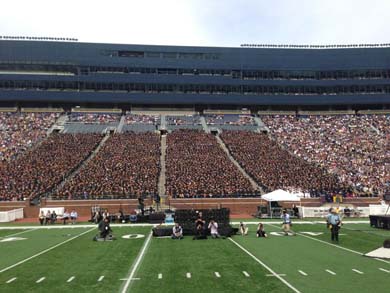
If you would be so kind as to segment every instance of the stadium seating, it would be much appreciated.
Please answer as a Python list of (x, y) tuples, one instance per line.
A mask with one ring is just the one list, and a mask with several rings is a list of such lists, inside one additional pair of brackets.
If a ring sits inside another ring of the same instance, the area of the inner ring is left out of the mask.
[(55, 120), (59, 117), (59, 113), (32, 113), (0, 112), (0, 162), (3, 161), (13, 159), (19, 154), (25, 151), (45, 137), (48, 129), (54, 124)]
[(96, 156), (85, 165), (76, 176), (66, 182), (62, 189), (59, 190), (55, 196), (60, 198), (71, 199), (106, 198), (129, 198), (147, 194), (155, 194), (157, 191), (157, 182), (159, 173), (160, 145), (159, 136), (150, 132), (146, 133), (136, 133), (131, 132), (122, 134), (115, 134), (110, 137)]
[(343, 187), (338, 181), (336, 177), (329, 174), (323, 169), (291, 154), (286, 150), (282, 148), (265, 134), (243, 131), (224, 131), (221, 136), (230, 151), (232, 155), (249, 174), (267, 191), (282, 189), (293, 191), (309, 193), (313, 195), (339, 191)]
[(225, 154), (218, 144), (216, 139), (210, 134), (207, 134), (202, 131), (182, 129), (184, 130), (176, 130), (167, 136), (167, 176), (166, 184), (167, 194), (174, 197), (212, 197), (235, 196), (243, 196), (254, 195), (255, 193), (248, 180), (242, 175)]
[(52, 189), (62, 181), (65, 177), (82, 163), (99, 143), (102, 137), (101, 135), (93, 134), (79, 134), (75, 135), (71, 134), (52, 134), (36, 148), (22, 156), (18, 157), (16, 161), (6, 163), (0, 166), (0, 192), (3, 200), (22, 200), (28, 198), (34, 198), (44, 194)]
[(262, 119), (267, 125), (278, 142), (297, 156), (326, 168), (330, 172), (336, 174), (342, 183), (352, 186), (356, 194), (374, 195), (383, 192), (390, 187), (389, 157), (390, 133), (390, 115), (360, 115), (316, 116), (283, 116), (266, 116)]

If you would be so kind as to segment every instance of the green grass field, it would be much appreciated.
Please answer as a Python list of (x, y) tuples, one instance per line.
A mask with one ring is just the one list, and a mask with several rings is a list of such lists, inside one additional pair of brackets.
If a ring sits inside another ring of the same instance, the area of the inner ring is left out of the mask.
[[(56, 229), (42, 229), (38, 226), (34, 227), (7, 226), (6, 229), (0, 229), (0, 292), (347, 292), (390, 292), (390, 262), (366, 257), (362, 255), (381, 246), (384, 240), (390, 237), (390, 231), (371, 229), (368, 224), (345, 224), (341, 229), (340, 243), (336, 245), (331, 244), (329, 232), (323, 224), (296, 224), (292, 227), (299, 234), (295, 236), (280, 236), (280, 222), (267, 222), (266, 229), (270, 235), (268, 239), (254, 237), (256, 225), (249, 225), (250, 233), (245, 237), (237, 235), (230, 239), (213, 239), (193, 241), (191, 237), (175, 241), (168, 238), (154, 238), (150, 236), (151, 227), (131, 226), (113, 227), (114, 233), (118, 240), (110, 242), (93, 242), (92, 238), (97, 232), (96, 226), (64, 226), (56, 225)], [(142, 238), (123, 239), (122, 235), (139, 234)]]

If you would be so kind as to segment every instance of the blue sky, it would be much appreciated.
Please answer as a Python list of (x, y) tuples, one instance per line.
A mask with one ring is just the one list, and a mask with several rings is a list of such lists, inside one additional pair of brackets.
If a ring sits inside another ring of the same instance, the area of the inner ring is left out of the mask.
[(270, 44), (325, 44), (390, 43), (390, 0), (235, 0), (104, 0), (68, 0), (64, 1), (54, 0), (13, 0), (2, 3), (0, 15), (0, 35), (27, 36), (72, 37), (84, 42), (185, 45), (214, 46), (238, 46), (243, 43)]

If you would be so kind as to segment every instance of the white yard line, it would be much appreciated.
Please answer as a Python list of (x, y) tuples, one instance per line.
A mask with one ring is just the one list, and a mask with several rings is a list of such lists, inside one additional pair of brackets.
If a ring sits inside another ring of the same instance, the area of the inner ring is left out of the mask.
[(326, 269), (326, 272), (330, 273), (328, 274), (336, 275), (336, 273), (328, 269)]
[(246, 277), (250, 277), (249, 273), (248, 273), (245, 271), (243, 271), (243, 273)]
[(162, 273), (159, 273), (158, 275), (158, 279), (162, 279), (163, 276)]
[(378, 269), (384, 272), (389, 273), (390, 273), (390, 270), (382, 269), (384, 268), (380, 268)]
[(353, 269), (351, 270), (359, 274), (364, 274), (364, 273), (356, 269)]
[(220, 278), (222, 276), (218, 273), (220, 272), (215, 272), (215, 276), (218, 278)]
[(96, 281), (101, 282), (104, 278), (106, 276), (100, 276), (98, 280)]
[(132, 267), (132, 269), (128, 277), (126, 282), (123, 287), (121, 291), (122, 293), (126, 293), (131, 283), (138, 268), (149, 245), (152, 235), (152, 231), (151, 231), (148, 237), (145, 241), (139, 254), (135, 262)]
[(96, 229), (95, 227), (93, 228), (88, 230), (71, 238), (64, 241), (51, 247), (40, 252), (34, 255), (16, 263), (1, 270), (0, 269), (0, 273), (2, 273), (13, 268), (26, 262), (37, 257), (54, 249), (75, 239)]
[(67, 283), (68, 283), (72, 282), (75, 278), (75, 276), (70, 277), (67, 281)]
[(307, 273), (303, 272), (305, 271), (298, 270), (299, 273), (304, 276), (307, 276)]
[(42, 277), (36, 281), (36, 283), (40, 283), (45, 280), (45, 277)]
[[(342, 246), (327, 242), (310, 236), (297, 232), (296, 234), (304, 237), (321, 243), (338, 248), (353, 253), (360, 255), (364, 255), (365, 254), (354, 250), (343, 247)], [(390, 262), (382, 259), (377, 258), (373, 258), (379, 261), (384, 262), (390, 264)], [(280, 227), (270, 224), (269, 225), (276, 228), (281, 229)], [(266, 222), (263, 224), (267, 224)]]
[(14, 277), (12, 278), (5, 282), (8, 284), (16, 280), (18, 278)]
[(191, 273), (187, 272), (186, 275), (187, 278), (191, 278)]
[[(4, 236), (3, 237), (3, 238), (12, 237), (28, 232), (30, 232), (35, 230), (37, 229), (29, 229), (24, 231), (23, 231), (8, 235)], [(2, 238), (1, 236), (0, 238)]]
[(297, 289), (282, 277), (277, 274), (269, 267), (255, 256), (250, 252), (234, 240), (231, 238), (227, 238), (231, 241), (242, 250), (247, 254), (250, 256), (257, 262), (261, 265), (282, 282), (296, 293), (300, 293), (301, 292)]

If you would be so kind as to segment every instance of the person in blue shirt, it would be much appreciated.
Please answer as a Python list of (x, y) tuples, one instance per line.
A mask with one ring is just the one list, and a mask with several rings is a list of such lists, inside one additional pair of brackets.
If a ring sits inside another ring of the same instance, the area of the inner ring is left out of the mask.
[(291, 225), (292, 225), (291, 221), (290, 216), (285, 209), (283, 212), (281, 216), (281, 218), (283, 221), (282, 225), (285, 236), (288, 236), (289, 234), (289, 232), (293, 235), (295, 236), (296, 235), (291, 229)]
[(330, 227), (331, 231), (331, 240), (334, 241), (338, 242), (339, 240), (339, 233), (340, 227), (342, 223), (341, 219), (337, 212), (333, 207), (330, 211), (330, 213), (327, 217), (327, 222)]

